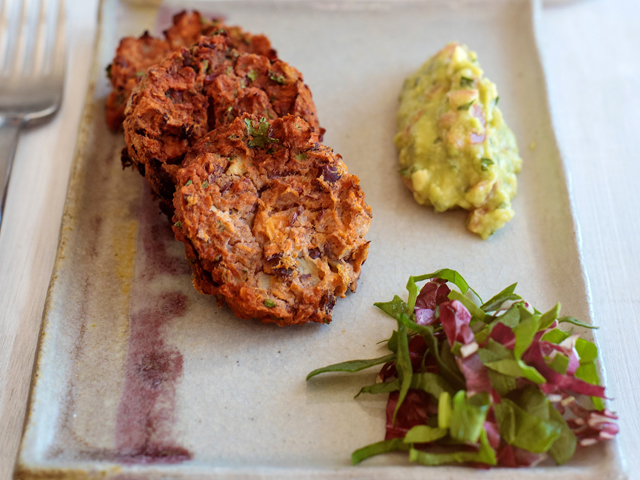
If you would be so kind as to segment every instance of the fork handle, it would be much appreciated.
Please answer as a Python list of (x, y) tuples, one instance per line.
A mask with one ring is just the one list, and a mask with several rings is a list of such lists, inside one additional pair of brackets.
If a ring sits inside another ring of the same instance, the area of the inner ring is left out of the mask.
[(23, 119), (0, 118), (0, 229), (4, 215), (4, 210), (13, 161), (20, 132), (24, 124)]

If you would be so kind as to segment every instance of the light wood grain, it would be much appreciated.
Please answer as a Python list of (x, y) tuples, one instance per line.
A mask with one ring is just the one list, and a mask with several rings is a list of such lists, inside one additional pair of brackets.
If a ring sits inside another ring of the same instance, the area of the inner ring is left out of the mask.
[[(640, 401), (640, 277), (640, 216), (636, 210), (640, 200), (640, 189), (636, 186), (640, 173), (640, 155), (636, 140), (640, 127), (640, 54), (640, 4), (635, 0), (591, 0), (546, 9), (542, 18), (542, 44), (556, 131), (572, 181), (572, 188), (583, 241), (584, 264), (591, 282), (595, 320), (603, 327), (598, 333), (608, 374), (608, 392), (615, 400), (612, 405), (621, 415), (621, 439), (631, 479), (640, 478), (640, 459), (633, 448), (640, 444), (640, 426), (637, 414)], [(43, 305), (57, 246), (58, 233), (78, 123), (87, 85), (97, 4), (96, 0), (74, 1), (69, 10), (70, 59), (65, 100), (62, 110), (52, 123), (24, 134), (19, 145), (3, 228), (0, 234), (0, 480), (11, 477), (21, 433)]]
[(64, 101), (61, 110), (49, 124), (23, 132), (17, 151), (2, 229), (0, 233), (0, 480), (11, 478), (22, 430), (41, 317), (56, 251), (61, 218), (78, 125), (87, 86), (96, 20), (97, 0), (82, 0), (68, 5), (68, 29), (69, 51)]

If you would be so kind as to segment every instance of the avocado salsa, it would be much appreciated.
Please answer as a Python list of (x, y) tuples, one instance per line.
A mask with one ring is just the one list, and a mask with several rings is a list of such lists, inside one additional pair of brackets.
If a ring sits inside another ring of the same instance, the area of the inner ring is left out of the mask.
[(399, 151), (400, 174), (419, 204), (432, 205), (438, 213), (458, 207), (468, 210), (467, 229), (485, 239), (504, 226), (514, 215), (511, 203), (517, 192), (516, 174), (521, 170), (522, 162), (514, 135), (505, 122), (498, 106), (499, 98), (496, 85), (486, 78), (478, 63), (476, 53), (457, 43), (450, 43), (430, 59), (414, 74), (405, 80), (400, 96), (395, 143)]

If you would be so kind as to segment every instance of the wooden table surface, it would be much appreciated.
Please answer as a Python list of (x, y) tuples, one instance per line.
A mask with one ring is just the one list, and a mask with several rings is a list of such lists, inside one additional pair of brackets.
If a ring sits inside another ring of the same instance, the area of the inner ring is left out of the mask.
[[(608, 393), (613, 399), (612, 408), (620, 414), (620, 440), (630, 479), (640, 478), (640, 456), (633, 453), (640, 442), (640, 289), (640, 189), (640, 74), (640, 2), (636, 0), (583, 0), (545, 7), (541, 18), (540, 41), (549, 87), (554, 126), (569, 174), (573, 199), (580, 230), (584, 266), (590, 281), (594, 318), (601, 327), (597, 334), (606, 368)], [(50, 123), (23, 133), (18, 147), (0, 240), (0, 480), (11, 478), (22, 430), (42, 311), (57, 247), (58, 236), (78, 126), (88, 82), (97, 12), (97, 0), (73, 0), (68, 5), (69, 61), (64, 103), (60, 112)]]

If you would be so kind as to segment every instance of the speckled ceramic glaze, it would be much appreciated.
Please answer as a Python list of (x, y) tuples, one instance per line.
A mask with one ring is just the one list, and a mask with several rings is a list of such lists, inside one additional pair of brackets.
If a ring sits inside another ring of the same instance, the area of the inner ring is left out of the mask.
[[(354, 375), (330, 375), (305, 382), (306, 373), (318, 367), (349, 359), (381, 356), (376, 342), (387, 337), (396, 325), (371, 305), (403, 291), (407, 277), (447, 267), (459, 270), (481, 295), (489, 295), (518, 280), (518, 291), (542, 310), (562, 301), (563, 312), (591, 322), (587, 282), (583, 272), (567, 182), (551, 125), (544, 78), (535, 42), (536, 1), (520, 0), (460, 1), (415, 1), (214, 2), (183, 5), (226, 16), (229, 23), (269, 36), (280, 57), (301, 71), (313, 94), (321, 123), (327, 130), (324, 142), (342, 154), (350, 172), (358, 175), (373, 213), (370, 254), (356, 292), (337, 302), (332, 324), (284, 328), (236, 319), (229, 309), (217, 307), (214, 298), (197, 294), (192, 286), (182, 244), (175, 240), (141, 176), (119, 165), (122, 136), (108, 131), (103, 116), (109, 86), (104, 73), (120, 37), (155, 28), (157, 8), (139, 1), (103, 0), (94, 70), (71, 177), (57, 261), (48, 296), (28, 415), (15, 478), (182, 478), (257, 478), (414, 479), (436, 476), (449, 479), (494, 478), (604, 479), (624, 477), (615, 441), (580, 451), (568, 465), (558, 467), (548, 464), (529, 470), (498, 469), (490, 473), (461, 467), (417, 468), (401, 455), (378, 456), (357, 467), (350, 466), (350, 452), (384, 437), (385, 396), (352, 399), (360, 385), (374, 382), (375, 369)], [(519, 143), (524, 163), (514, 204), (516, 218), (486, 242), (464, 230), (464, 212), (436, 213), (415, 203), (397, 175), (397, 156), (393, 143), (398, 94), (404, 78), (444, 45), (455, 40), (467, 43), (478, 55), (487, 76), (499, 86), (501, 108)]]

